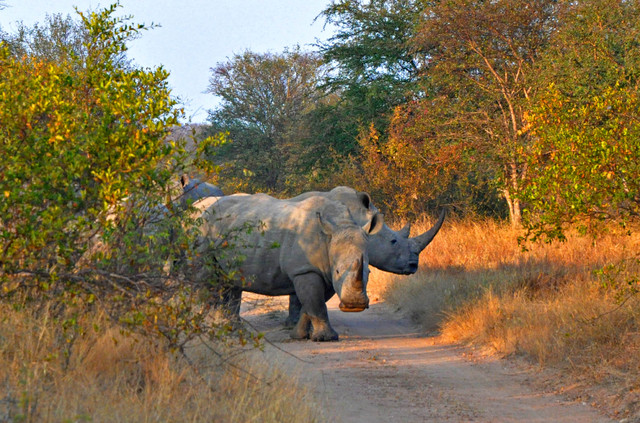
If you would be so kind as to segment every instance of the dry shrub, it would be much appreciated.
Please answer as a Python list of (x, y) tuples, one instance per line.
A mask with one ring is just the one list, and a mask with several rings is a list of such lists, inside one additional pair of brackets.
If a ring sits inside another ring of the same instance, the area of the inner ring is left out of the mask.
[(114, 422), (184, 421), (195, 422), (239, 422), (252, 421), (265, 422), (322, 421), (321, 414), (309, 393), (290, 377), (274, 366), (266, 364), (260, 354), (251, 354), (249, 359), (243, 354), (224, 365), (205, 345), (190, 344), (187, 353), (190, 363), (181, 356), (171, 353), (160, 341), (126, 335), (113, 328), (106, 328), (108, 320), (95, 315), (85, 316), (94, 328), (75, 340), (67, 356), (61, 351), (58, 327), (46, 317), (38, 319), (28, 310), (16, 311), (0, 303), (0, 421), (54, 422), (71, 421)]
[[(529, 251), (523, 251), (517, 242), (519, 232), (506, 225), (490, 221), (460, 221), (448, 220), (430, 246), (422, 253), (420, 272), (409, 277), (395, 276), (376, 271), (372, 277), (383, 279), (386, 286), (383, 296), (389, 302), (429, 330), (439, 329), (444, 340), (470, 344), (501, 356), (516, 354), (527, 357), (543, 365), (563, 369), (585, 384), (606, 386), (620, 398), (625, 396), (628, 413), (640, 412), (640, 295), (630, 290), (629, 281), (640, 273), (640, 267), (635, 260), (640, 246), (640, 233), (635, 227), (630, 236), (615, 226), (608, 227), (596, 238), (571, 234), (566, 243), (527, 245)], [(623, 270), (605, 280), (597, 271), (610, 263), (616, 264), (630, 259), (628, 265), (614, 268)]]

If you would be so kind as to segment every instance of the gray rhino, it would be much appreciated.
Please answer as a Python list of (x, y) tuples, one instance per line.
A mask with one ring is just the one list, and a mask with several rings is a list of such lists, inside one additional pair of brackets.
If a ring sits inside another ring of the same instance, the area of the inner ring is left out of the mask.
[(300, 305), (300, 318), (291, 333), (293, 339), (309, 338), (315, 341), (338, 340), (338, 335), (329, 323), (326, 301), (336, 293), (340, 299), (340, 310), (345, 311), (361, 311), (368, 307), (369, 300), (366, 293), (369, 260), (367, 249), (368, 237), (380, 231), (384, 224), (382, 215), (376, 212), (362, 225), (355, 224), (346, 205), (316, 195), (300, 201), (279, 200), (264, 194), (244, 195), (220, 197), (202, 214), (200, 253), (206, 254), (206, 246), (229, 231), (244, 229), (247, 224), (260, 224), (259, 230), (245, 231), (240, 242), (236, 246), (237, 252), (246, 258), (239, 267), (246, 281), (236, 283), (234, 287), (235, 304), (238, 309), (241, 292), (246, 291), (269, 295), (295, 295)]
[[(436, 224), (426, 232), (413, 238), (409, 238), (410, 232), (410, 224), (405, 225), (399, 232), (391, 230), (385, 223), (380, 231), (368, 238), (369, 263), (378, 269), (398, 274), (412, 274), (417, 271), (420, 253), (435, 237), (443, 223), (446, 213), (443, 209)], [(289, 200), (292, 201), (302, 201), (312, 196), (320, 196), (346, 205), (356, 223), (362, 224), (370, 219), (371, 215), (379, 211), (373, 204), (369, 195), (364, 192), (359, 192), (349, 187), (339, 186), (328, 192), (307, 192)], [(287, 325), (294, 325), (299, 318), (301, 305), (299, 299), (292, 293), (289, 304), (289, 315), (286, 322)]]
[(223, 191), (218, 187), (210, 183), (204, 182), (197, 178), (190, 178), (186, 175), (182, 175), (180, 181), (183, 191), (179, 198), (180, 205), (183, 210), (198, 200), (207, 197), (219, 197), (224, 195)]
[[(385, 224), (380, 232), (369, 239), (369, 256), (371, 265), (381, 270), (393, 273), (406, 275), (415, 273), (418, 269), (419, 257), (421, 252), (434, 238), (442, 225), (445, 218), (445, 210), (443, 210), (436, 224), (426, 232), (413, 238), (409, 238), (410, 230), (409, 222), (399, 231), (394, 231)], [(361, 224), (369, 220), (371, 215), (378, 212), (369, 195), (346, 186), (339, 186), (328, 192), (311, 191), (292, 198), (289, 201), (300, 201), (313, 196), (321, 196), (346, 205), (356, 222)]]

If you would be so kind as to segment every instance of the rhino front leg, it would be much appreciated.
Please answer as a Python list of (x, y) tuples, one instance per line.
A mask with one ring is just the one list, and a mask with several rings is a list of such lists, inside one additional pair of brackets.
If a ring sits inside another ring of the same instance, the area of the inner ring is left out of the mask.
[[(289, 297), (289, 314), (285, 321), (285, 327), (294, 327), (300, 319), (302, 305), (296, 294), (291, 294)], [(325, 302), (329, 300), (335, 293), (335, 292), (331, 286), (328, 290), (325, 285), (325, 292), (324, 296), (325, 298)]]
[(302, 339), (309, 338), (314, 341), (338, 341), (338, 335), (329, 323), (328, 312), (325, 302), (326, 289), (323, 279), (318, 275), (314, 273), (310, 273), (298, 276), (293, 281), (297, 297), (301, 305), (300, 317), (291, 334), (292, 338), (297, 339)]
[(291, 294), (289, 297), (289, 314), (285, 322), (285, 327), (292, 327), (296, 325), (300, 318), (300, 316), (302, 305), (296, 294)]

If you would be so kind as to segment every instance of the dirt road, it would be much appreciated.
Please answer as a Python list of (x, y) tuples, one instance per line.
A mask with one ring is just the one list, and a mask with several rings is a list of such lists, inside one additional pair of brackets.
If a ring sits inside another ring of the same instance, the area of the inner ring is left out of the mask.
[(381, 303), (373, 304), (370, 309), (360, 313), (345, 313), (338, 311), (336, 297), (329, 302), (331, 324), (340, 335), (340, 342), (321, 343), (292, 341), (283, 327), (286, 297), (270, 299), (249, 296), (249, 302), (243, 305), (242, 316), (265, 335), (274, 345), (265, 349), (270, 358), (291, 371), (313, 389), (324, 404), (330, 421), (345, 422), (565, 422), (612, 422), (587, 405), (573, 402), (551, 393), (537, 392), (528, 381), (527, 372), (516, 369), (499, 360), (470, 360), (460, 346), (441, 344), (436, 338), (423, 335), (407, 320), (390, 311)]

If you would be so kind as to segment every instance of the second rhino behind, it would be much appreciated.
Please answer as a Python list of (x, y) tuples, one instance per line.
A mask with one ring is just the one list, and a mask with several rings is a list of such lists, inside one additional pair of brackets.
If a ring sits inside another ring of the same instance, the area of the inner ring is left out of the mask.
[[(405, 225), (400, 231), (394, 231), (385, 224), (379, 233), (370, 238), (368, 248), (371, 265), (381, 270), (393, 273), (406, 275), (415, 273), (418, 269), (419, 261), (419, 255), (434, 238), (442, 226), (446, 214), (444, 209), (434, 226), (427, 231), (410, 239), (410, 224)], [(339, 186), (327, 192), (314, 191), (305, 193), (290, 199), (290, 201), (301, 201), (312, 196), (320, 196), (344, 204), (349, 210), (356, 222), (362, 223), (368, 220), (372, 214), (378, 212), (368, 193), (357, 191), (351, 187)]]
[(182, 175), (180, 178), (180, 183), (182, 187), (182, 193), (179, 198), (180, 207), (184, 210), (190, 205), (203, 198), (210, 197), (219, 197), (224, 196), (223, 191), (218, 187), (214, 185), (196, 178), (190, 178), (186, 175)]

